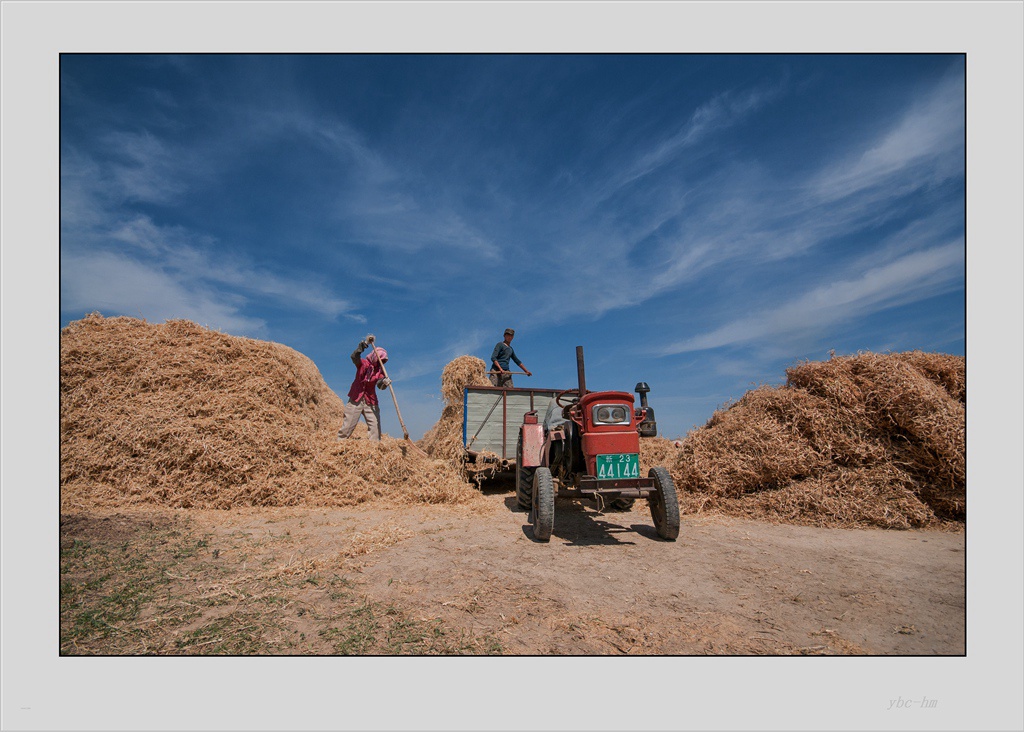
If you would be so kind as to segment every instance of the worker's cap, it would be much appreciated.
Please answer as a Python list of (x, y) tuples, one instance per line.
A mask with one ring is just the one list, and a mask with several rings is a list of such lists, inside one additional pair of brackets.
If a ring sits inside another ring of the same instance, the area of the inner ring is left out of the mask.
[(505, 336), (506, 335), (515, 335), (515, 333), (514, 329), (508, 328), (504, 331)]

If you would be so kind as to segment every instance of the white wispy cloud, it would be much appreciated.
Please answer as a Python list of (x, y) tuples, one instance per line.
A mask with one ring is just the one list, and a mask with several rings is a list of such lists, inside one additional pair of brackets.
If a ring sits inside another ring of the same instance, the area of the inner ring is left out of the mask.
[(260, 336), (265, 334), (266, 324), (263, 319), (243, 315), (238, 301), (223, 293), (183, 281), (175, 274), (112, 252), (61, 255), (61, 309), (67, 312), (79, 312), (83, 315), (92, 311), (120, 314), (144, 318), (152, 322), (161, 322), (168, 319), (189, 319), (205, 326), (239, 335)]
[(471, 328), (457, 332), (437, 348), (420, 353), (415, 360), (403, 362), (400, 366), (396, 366), (394, 377), (399, 380), (410, 380), (422, 376), (440, 374), (445, 366), (454, 359), (464, 355), (475, 355), (481, 358), (484, 351), (489, 354), (492, 347), (501, 337), (499, 333), (481, 328)]
[(278, 110), (266, 115), (257, 115), (259, 120), (248, 134), (255, 138), (288, 140), (303, 139), (326, 154), (325, 164), (337, 170), (337, 176), (332, 184), (335, 203), (330, 215), (348, 231), (351, 239), (391, 254), (447, 250), (493, 261), (498, 259), (500, 251), (491, 239), (471, 223), (462, 212), (450, 205), (443, 196), (445, 182), (425, 180), (422, 171), (411, 167), (413, 162), (394, 158), (374, 149), (360, 133), (343, 120), (307, 111), (300, 106), (286, 111)]
[(104, 165), (78, 150), (68, 150), (62, 162), (61, 181), (62, 272), (61, 281), (62, 307), (66, 310), (97, 310), (129, 314), (143, 313), (149, 319), (190, 318), (209, 326), (249, 334), (263, 332), (264, 320), (243, 315), (246, 308), (268, 298), (287, 307), (314, 312), (329, 318), (344, 317), (360, 322), (364, 319), (351, 302), (334, 294), (319, 273), (300, 272), (291, 277), (239, 257), (223, 254), (215, 237), (177, 225), (158, 225), (150, 216), (137, 212), (133, 203), (144, 198), (166, 200), (167, 196), (176, 195), (177, 185), (145, 182), (150, 177), (182, 178), (175, 170), (164, 147), (146, 139), (127, 156), (141, 163), (127, 176), (120, 161)]
[(681, 153), (720, 132), (739, 123), (782, 94), (784, 90), (783, 84), (740, 90), (732, 90), (718, 94), (697, 108), (684, 124), (671, 136), (659, 142), (655, 147), (640, 154), (612, 184), (611, 190), (615, 191), (677, 160)]
[(366, 185), (377, 187), (400, 180), (400, 174), (385, 157), (373, 149), (362, 134), (344, 120), (334, 116), (327, 116), (309, 110), (306, 100), (294, 97), (286, 107), (245, 106), (233, 109), (231, 116), (239, 126), (231, 137), (245, 149), (261, 146), (274, 141), (304, 141), (324, 154), (324, 163), (338, 165), (345, 175)]
[[(173, 206), (182, 194), (199, 186), (217, 186), (216, 177), (252, 153), (278, 143), (305, 144), (323, 153), (323, 169), (339, 173), (328, 183), (338, 204), (325, 214), (350, 241), (381, 250), (393, 263), (392, 271), (414, 287), (438, 268), (419, 273), (411, 254), (435, 258), (449, 252), (495, 261), (499, 250), (459, 212), (438, 203), (435, 190), (412, 187), (402, 161), (391, 161), (367, 144), (365, 138), (343, 120), (307, 112), (302, 104), (275, 110), (234, 107), (226, 101), (217, 108), (222, 119), (232, 119), (230, 145), (220, 135), (194, 138), (185, 145), (147, 130), (113, 130), (96, 134), (91, 152), (66, 144), (62, 150), (61, 203), (62, 252), (80, 264), (91, 256), (96, 264), (63, 271), (67, 294), (93, 292), (91, 287), (76, 285), (77, 271), (94, 273), (101, 265), (117, 266), (119, 272), (132, 271), (146, 281), (160, 282), (161, 302), (170, 305), (173, 293), (192, 295), (192, 311), (201, 300), (210, 310), (207, 319), (240, 322), (232, 310), (264, 299), (327, 317), (366, 322), (351, 300), (334, 293), (324, 270), (281, 272), (277, 263), (231, 259), (220, 252), (226, 244), (200, 230), (158, 223), (140, 211), (140, 205)], [(140, 292), (112, 274), (106, 307), (113, 308), (116, 291), (124, 294), (117, 307), (131, 313)], [(173, 308), (163, 308), (174, 318)]]
[(963, 285), (964, 249), (962, 241), (955, 241), (944, 245), (907, 254), (888, 263), (815, 288), (772, 309), (767, 309), (755, 315), (740, 318), (710, 331), (666, 346), (659, 353), (665, 355), (758, 342), (769, 343), (811, 331), (819, 332), (841, 323), (863, 318), (880, 311), (954, 290)]
[[(218, 285), (225, 285), (259, 297), (271, 298), (284, 305), (297, 305), (311, 312), (318, 313), (332, 319), (342, 316), (359, 323), (366, 323), (366, 317), (355, 310), (355, 305), (348, 300), (336, 296), (323, 283), (315, 281), (311, 277), (287, 278), (266, 269), (236, 262), (211, 261), (209, 265), (209, 273), (203, 278)], [(202, 260), (209, 260), (204, 256)]]
[[(963, 142), (962, 80), (953, 77), (908, 99), (902, 111), (861, 148), (825, 162), (808, 178), (781, 178), (755, 161), (737, 160), (686, 186), (670, 181), (643, 196), (644, 214), (631, 226), (615, 232), (605, 225), (606, 216), (592, 217), (602, 228), (580, 218), (579, 248), (587, 253), (585, 258), (565, 258), (565, 265), (588, 275), (577, 285), (563, 285), (575, 294), (549, 306), (535, 305), (538, 319), (587, 314), (597, 317), (614, 310), (635, 306), (726, 267), (746, 271), (765, 263), (800, 257), (831, 240), (880, 227), (907, 214), (900, 201), (921, 189), (963, 173), (961, 154)], [(685, 170), (686, 151), (695, 140), (708, 140), (719, 130), (754, 114), (783, 90), (781, 86), (719, 96), (696, 111), (680, 131), (641, 156), (616, 183), (616, 189), (659, 168)], [(937, 208), (921, 215), (913, 226), (925, 236), (905, 234), (887, 244), (891, 250), (905, 254), (948, 237), (962, 215), (958, 206)], [(602, 298), (589, 297), (586, 283), (611, 271), (624, 280), (643, 281), (643, 287), (607, 291)], [(607, 189), (601, 188), (580, 210), (605, 213)], [(646, 251), (646, 268), (632, 264), (629, 253), (638, 247)], [(711, 337), (727, 340), (745, 325), (737, 323)], [(619, 196), (619, 204), (630, 199)]]
[(191, 151), (180, 146), (173, 146), (148, 131), (139, 132), (113, 131), (103, 137), (103, 144), (108, 154), (106, 168), (103, 173), (110, 195), (126, 202), (168, 203), (189, 189), (187, 178), (199, 177), (204, 167), (200, 158)]
[(392, 257), (420, 253), (447, 256), (471, 256), (481, 261), (497, 262), (501, 251), (493, 242), (456, 211), (443, 208), (433, 210), (412, 195), (388, 190), (363, 190), (356, 192), (339, 194), (338, 213), (355, 241), (378, 248)]
[[(813, 184), (813, 190), (819, 200), (832, 201), (859, 193), (887, 183), (905, 188), (909, 185), (921, 187), (962, 173), (963, 157), (959, 155), (964, 143), (964, 83), (961, 76), (950, 76), (911, 104), (903, 115), (862, 150), (855, 151), (822, 173)], [(913, 177), (906, 176), (908, 171), (914, 171)]]

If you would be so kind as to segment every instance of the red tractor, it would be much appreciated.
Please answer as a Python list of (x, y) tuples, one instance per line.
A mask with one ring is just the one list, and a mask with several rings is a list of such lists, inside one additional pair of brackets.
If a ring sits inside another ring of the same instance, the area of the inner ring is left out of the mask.
[(559, 392), (542, 419), (535, 410), (525, 414), (518, 439), (516, 466), (516, 489), (518, 505), (530, 512), (534, 539), (548, 542), (553, 528), (556, 490), (558, 495), (595, 501), (598, 511), (604, 511), (606, 506), (621, 509), (629, 508), (637, 498), (647, 498), (658, 536), (671, 542), (678, 537), (680, 522), (677, 494), (669, 472), (663, 467), (652, 467), (645, 478), (639, 474), (639, 436), (651, 425), (646, 405), (635, 410), (632, 393), (614, 391), (588, 392), (585, 383), (582, 346), (577, 346), (579, 388)]

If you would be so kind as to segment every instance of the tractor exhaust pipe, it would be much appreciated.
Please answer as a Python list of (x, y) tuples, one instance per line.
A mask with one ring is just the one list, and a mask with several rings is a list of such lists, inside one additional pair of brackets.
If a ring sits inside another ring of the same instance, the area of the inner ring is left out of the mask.
[(583, 347), (581, 346), (576, 346), (577, 370), (578, 374), (579, 396), (581, 399), (586, 393), (586, 388), (584, 362)]
[(640, 401), (641, 409), (645, 410), (645, 418), (638, 426), (638, 430), (641, 437), (653, 437), (657, 436), (657, 426), (655, 416), (654, 409), (648, 405), (647, 395), (650, 391), (650, 388), (646, 382), (640, 382), (636, 384), (635, 391), (640, 396)]

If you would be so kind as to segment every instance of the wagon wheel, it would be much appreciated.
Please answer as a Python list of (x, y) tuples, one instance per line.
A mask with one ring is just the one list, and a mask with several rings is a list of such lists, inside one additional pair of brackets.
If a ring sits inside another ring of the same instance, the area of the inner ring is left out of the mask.
[(653, 477), (655, 481), (656, 492), (651, 494), (648, 499), (657, 533), (662, 539), (673, 541), (678, 537), (680, 522), (678, 500), (673, 481), (667, 469), (663, 467), (652, 467), (649, 472), (649, 477)]
[(547, 542), (550, 538), (553, 526), (554, 508), (554, 488), (552, 476), (550, 470), (545, 467), (537, 467), (534, 473), (531, 520), (533, 527), (534, 538), (538, 541)]
[(517, 443), (516, 460), (516, 492), (517, 502), (520, 508), (529, 511), (532, 507), (532, 498), (533, 484), (535, 468), (528, 468), (523, 466), (522, 440), (521, 434)]

